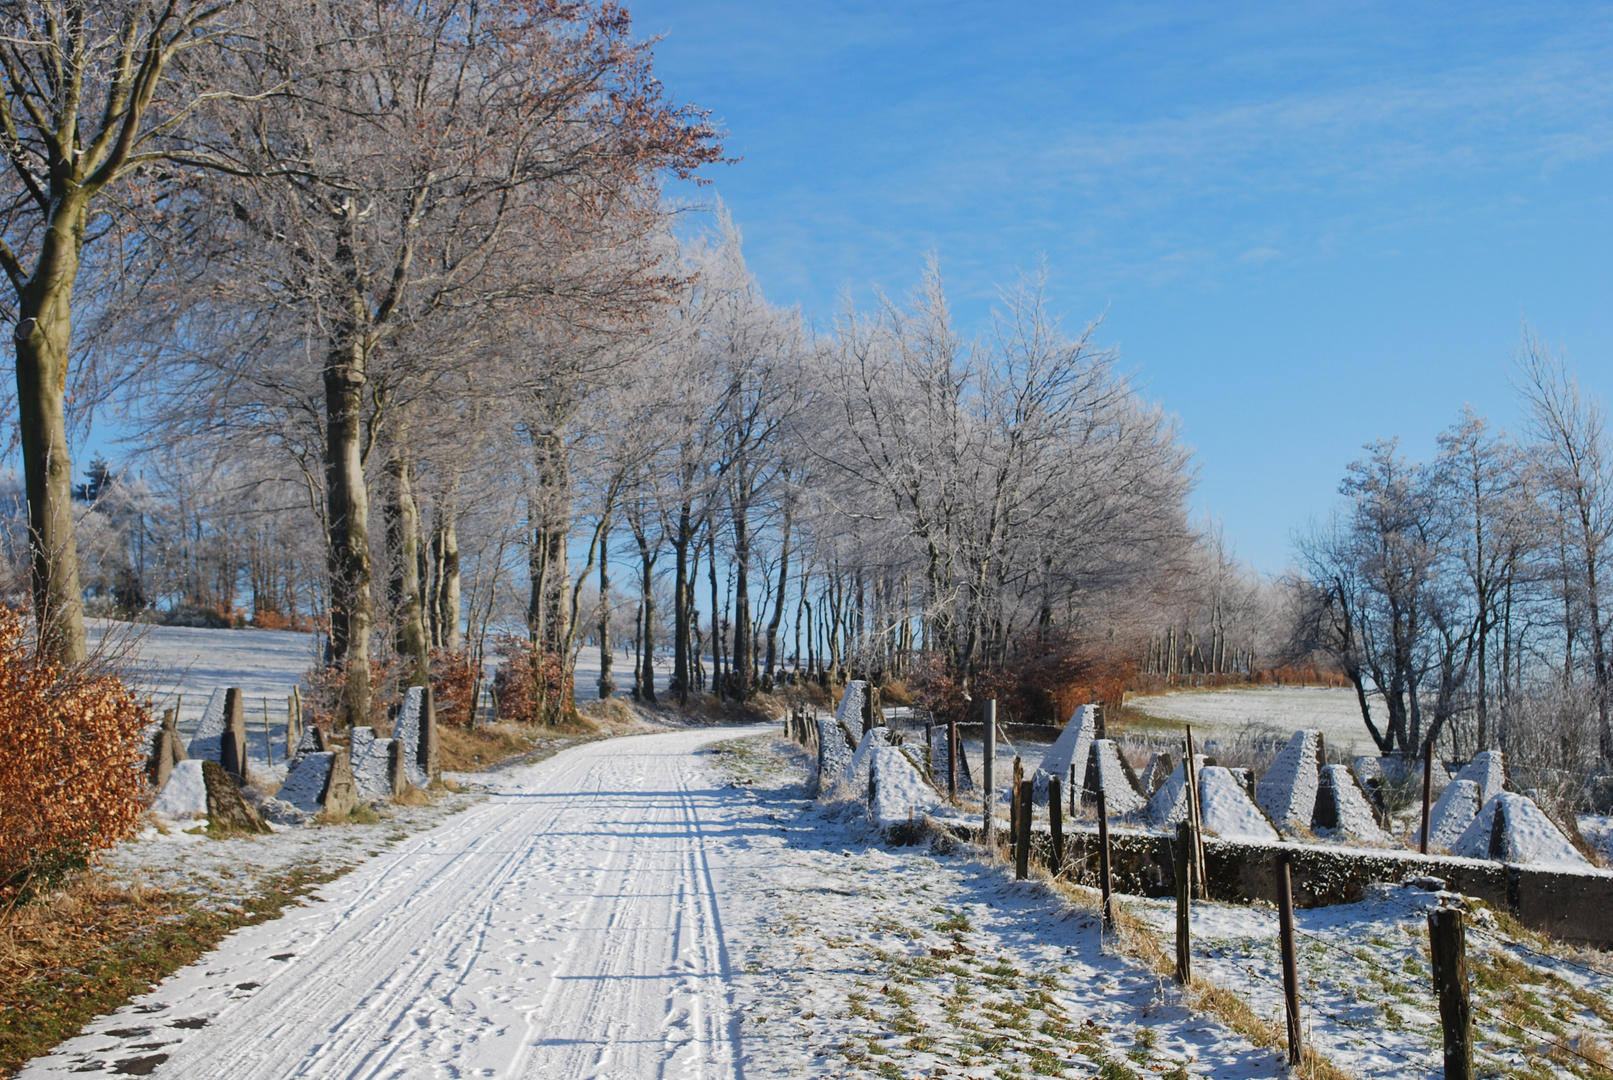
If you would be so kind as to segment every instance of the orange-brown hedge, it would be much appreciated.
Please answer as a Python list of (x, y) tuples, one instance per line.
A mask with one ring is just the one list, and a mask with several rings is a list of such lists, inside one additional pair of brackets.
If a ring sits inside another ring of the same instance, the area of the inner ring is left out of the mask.
[(150, 715), (118, 678), (90, 664), (65, 669), (33, 653), (24, 616), (0, 607), (0, 904), (6, 904), (60, 871), (82, 865), (133, 829), (142, 808), (144, 732)]

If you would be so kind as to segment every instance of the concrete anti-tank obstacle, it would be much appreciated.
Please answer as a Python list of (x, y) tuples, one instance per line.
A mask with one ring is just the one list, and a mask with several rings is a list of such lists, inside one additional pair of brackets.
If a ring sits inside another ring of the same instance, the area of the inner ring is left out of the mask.
[(1379, 846), (1388, 844), (1391, 840), (1379, 827), (1371, 804), (1353, 772), (1345, 765), (1327, 765), (1322, 768), (1311, 826), (1313, 832), (1324, 832), (1351, 838), (1363, 843)]
[[(1478, 783), (1467, 779), (1457, 779), (1448, 784), (1431, 811), (1427, 850), (1432, 853), (1450, 850), (1475, 819), (1483, 804), (1482, 791)], [(1421, 824), (1413, 838), (1420, 841)]]
[(820, 794), (826, 794), (853, 756), (853, 746), (848, 742), (843, 725), (833, 717), (817, 716), (815, 720), (818, 731), (818, 782)]
[(358, 793), (347, 748), (337, 747), (331, 750), (309, 753), (300, 758), (287, 775), (276, 797), (306, 814), (323, 814), (329, 818), (343, 817), (358, 805)]
[(1323, 735), (1319, 730), (1297, 730), (1260, 780), (1256, 792), (1256, 802), (1280, 832), (1292, 835), (1309, 829), (1313, 818), (1324, 753)]
[(220, 761), (222, 738), (226, 724), (225, 704), (227, 691), (221, 687), (212, 691), (196, 728), (187, 746), (188, 758)]
[(1244, 780), (1226, 767), (1206, 765), (1199, 770), (1201, 824), (1205, 831), (1228, 839), (1279, 840), (1279, 834), (1267, 815), (1249, 795)]
[(148, 758), (147, 773), (154, 789), (160, 791), (167, 782), (174, 766), (188, 757), (177, 731), (177, 710), (171, 708), (164, 711), (161, 723), (152, 744), (151, 752)]
[(1148, 763), (1138, 777), (1140, 793), (1146, 798), (1151, 799), (1171, 773), (1173, 766), (1173, 758), (1169, 752), (1157, 752), (1152, 754)]
[(1039, 803), (1046, 803), (1049, 779), (1056, 776), (1062, 781), (1068, 777), (1071, 765), (1075, 765), (1078, 770), (1084, 770), (1089, 760), (1091, 743), (1097, 736), (1097, 705), (1086, 704), (1076, 708), (1061, 734), (1048, 751), (1032, 777), (1034, 796)]
[[(932, 774), (938, 788), (946, 787), (948, 772), (948, 725), (938, 723), (933, 729), (930, 758)], [(960, 792), (972, 791), (976, 787), (969, 767), (964, 740), (959, 736), (957, 784)]]
[(233, 687), (226, 690), (224, 713), (224, 728), (221, 736), (219, 761), (223, 768), (244, 784), (249, 778), (249, 761), (242, 689)]
[(1483, 801), (1487, 803), (1505, 789), (1505, 762), (1502, 752), (1498, 750), (1482, 751), (1472, 759), (1469, 764), (1459, 771), (1454, 779), (1471, 780), (1479, 785)]
[(409, 687), (393, 730), (393, 738), (401, 740), (405, 748), (405, 757), (410, 782), (423, 788), (441, 777), (440, 755), (433, 698), (429, 687)]
[(207, 814), (210, 832), (262, 834), (271, 831), (244, 797), (234, 780), (221, 764), (205, 759), (201, 764), (206, 791)]
[(1083, 803), (1095, 803), (1099, 790), (1104, 793), (1108, 812), (1111, 817), (1124, 817), (1141, 812), (1147, 808), (1147, 802), (1139, 792), (1136, 778), (1114, 740), (1095, 739), (1090, 742), (1081, 796)]
[(1531, 799), (1521, 794), (1501, 792), (1485, 802), (1477, 816), (1451, 847), (1452, 853), (1459, 856), (1498, 860), (1510, 863), (1557, 865), (1583, 869), (1590, 864), (1550, 819)]

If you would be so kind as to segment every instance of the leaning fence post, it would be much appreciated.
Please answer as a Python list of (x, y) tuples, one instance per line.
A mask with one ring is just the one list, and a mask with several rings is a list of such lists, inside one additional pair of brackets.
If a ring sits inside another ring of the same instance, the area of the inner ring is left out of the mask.
[(1288, 1061), (1291, 1066), (1299, 1066), (1302, 1056), (1297, 961), (1295, 949), (1291, 873), (1292, 852), (1282, 851), (1277, 856), (1277, 884), (1281, 957), (1282, 961), (1288, 1041)]
[(1060, 779), (1055, 776), (1048, 779), (1048, 796), (1052, 853), (1052, 871), (1056, 877), (1062, 869), (1064, 858), (1064, 840), (1062, 822), (1061, 787)]
[(1442, 1023), (1444, 1047), (1444, 1072), (1447, 1080), (1471, 1080), (1473, 1073), (1472, 1026), (1465, 947), (1465, 922), (1463, 912), (1455, 907), (1438, 907), (1428, 913), (1433, 978)]
[(1422, 827), (1419, 848), (1421, 854), (1428, 854), (1431, 805), (1431, 772), (1433, 748), (1433, 740), (1429, 739), (1425, 744), (1424, 753), (1424, 770), (1422, 790)]
[(1020, 785), (1023, 778), (1023, 766), (1020, 757), (1015, 755), (1011, 776), (1010, 793), (1010, 844), (1016, 859), (1019, 841), (1021, 812), (1019, 795)]
[(1207, 875), (1199, 798), (1199, 789), (1194, 744), (1190, 725), (1185, 725), (1186, 758), (1184, 762), (1184, 781), (1187, 787), (1187, 814), (1193, 825), (1195, 844), (1193, 851), (1194, 867), (1193, 880), (1198, 899), (1208, 900)]
[(1183, 985), (1191, 984), (1190, 905), (1193, 868), (1192, 847), (1195, 842), (1192, 824), (1185, 819), (1178, 824), (1174, 858), (1176, 901), (1176, 979)]
[(1103, 923), (1106, 930), (1114, 931), (1114, 920), (1111, 878), (1111, 867), (1106, 796), (1100, 779), (1097, 797), (1101, 890)]
[(1021, 780), (1018, 785), (1017, 798), (1017, 833), (1015, 851), (1016, 878), (1023, 880), (1028, 877), (1032, 830), (1033, 812), (1034, 780)]
[(995, 798), (994, 777), (996, 747), (995, 728), (996, 702), (994, 698), (983, 704), (984, 749), (982, 762), (984, 789), (982, 794), (983, 814), (983, 839), (989, 852), (993, 847), (995, 840), (994, 803)]

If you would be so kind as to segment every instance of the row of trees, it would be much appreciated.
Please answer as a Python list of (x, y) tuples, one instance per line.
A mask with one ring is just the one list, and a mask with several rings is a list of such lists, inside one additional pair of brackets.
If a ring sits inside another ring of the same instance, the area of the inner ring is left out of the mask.
[[(5, 6), (4, 105), (15, 191), (0, 213), (1, 259), (15, 286), (25, 522), (7, 535), (8, 552), (25, 552), (42, 641), (67, 662), (84, 656), (83, 593), (114, 611), (248, 609), (262, 626), (310, 619), (326, 633), (328, 665), (342, 674), (341, 719), (358, 722), (376, 708), (375, 674), (394, 659), (405, 682), (427, 679), (435, 651), (479, 655), (491, 637), (519, 625), (529, 643), (535, 711), (554, 720), (572, 708), (574, 658), (586, 638), (603, 648), (602, 694), (614, 688), (613, 641), (634, 638), (632, 686), (653, 698), (653, 656), (669, 649), (679, 698), (707, 688), (741, 698), (795, 670), (826, 680), (920, 674), (964, 701), (978, 682), (1017, 665), (1066, 672), (1100, 654), (1125, 667), (1147, 650), (1139, 629), (1208, 611), (1216, 670), (1253, 666), (1256, 644), (1247, 583), (1221, 540), (1188, 524), (1189, 456), (1170, 417), (1135, 391), (1092, 325), (1065, 333), (1032, 278), (1007, 291), (988, 332), (968, 339), (954, 327), (934, 264), (908, 298), (845, 307), (822, 326), (768, 303), (745, 266), (739, 233), (720, 211), (709, 231), (679, 230), (659, 184), (722, 160), (717, 138), (699, 111), (667, 102), (624, 11), (608, 4), (531, 0), (490, 6), (451, 0), (292, 4), (280, 0)], [(68, 431), (106, 405), (139, 434), (126, 467), (95, 469), (74, 503)]]
[(1573, 768), (1613, 764), (1609, 642), (1613, 561), (1613, 470), (1601, 404), (1582, 393), (1565, 362), (1527, 332), (1519, 355), (1517, 387), (1529, 420), (1522, 438), (1500, 430), (1468, 408), (1440, 436), (1434, 461), (1410, 463), (1393, 440), (1371, 443), (1340, 485), (1346, 504), (1337, 515), (1302, 538), (1300, 548), (1312, 599), (1309, 641), (1332, 656), (1356, 689), (1366, 725), (1383, 752), (1417, 753), (1426, 741), (1454, 740), (1469, 752), (1498, 746), (1528, 754), (1540, 731), (1519, 719), (1551, 711), (1586, 712), (1571, 725), (1555, 724), (1550, 738), (1565, 742), (1556, 757)]

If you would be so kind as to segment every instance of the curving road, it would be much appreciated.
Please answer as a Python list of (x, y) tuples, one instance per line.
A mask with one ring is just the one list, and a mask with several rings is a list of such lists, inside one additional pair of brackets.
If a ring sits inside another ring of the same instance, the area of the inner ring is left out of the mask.
[(725, 1077), (741, 1075), (738, 1016), (732, 1003), (718, 882), (754, 828), (741, 801), (715, 782), (694, 752), (704, 744), (766, 729), (726, 729), (643, 736), (586, 744), (501, 777), (495, 795), (429, 832), (408, 837), (319, 892), (320, 900), (227, 938), (218, 949), (22, 1070), (26, 1078), (102, 1073), (214, 1080), (415, 1077)]

